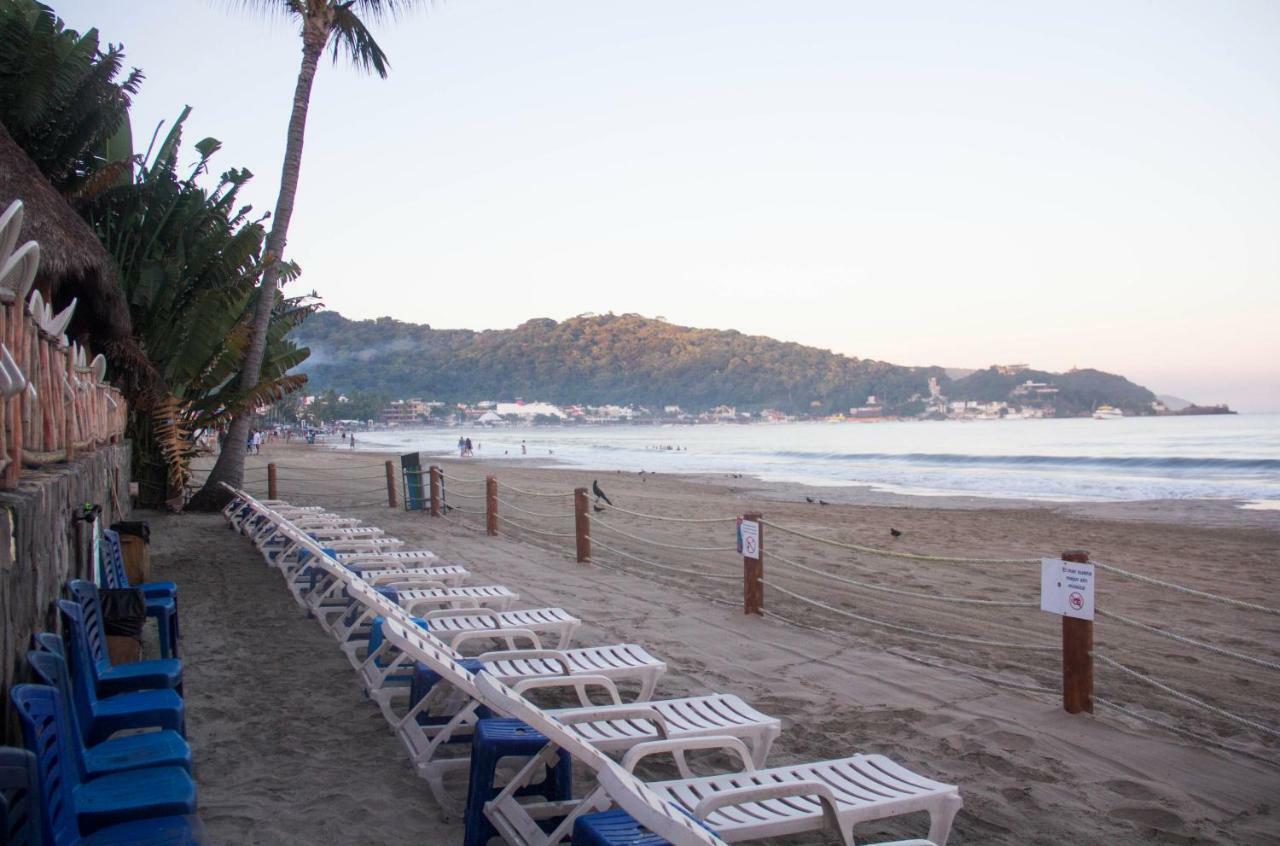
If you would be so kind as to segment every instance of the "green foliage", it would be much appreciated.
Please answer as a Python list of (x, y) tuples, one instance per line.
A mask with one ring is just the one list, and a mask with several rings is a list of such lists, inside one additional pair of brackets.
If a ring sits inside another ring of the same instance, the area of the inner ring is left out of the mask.
[(143, 78), (136, 68), (118, 81), (124, 57), (121, 47), (109, 45), (104, 53), (100, 48), (96, 29), (81, 34), (66, 28), (48, 6), (29, 0), (0, 0), (0, 122), (56, 188), (66, 193), (82, 185), (90, 174), (104, 166), (111, 139), (127, 126), (127, 109)]
[(548, 319), (531, 320), (511, 331), (436, 330), (383, 317), (373, 321), (351, 321), (334, 312), (321, 312), (295, 335), (317, 352), (306, 368), (314, 384), (349, 391), (359, 387), (398, 397), (422, 396), (447, 402), (526, 397), (561, 403), (633, 403), (660, 407), (673, 403), (692, 410), (731, 404), (743, 411), (774, 407), (795, 411), (828, 413), (862, 405), (871, 394), (890, 407), (926, 393), (930, 375), (946, 380), (940, 368), (913, 368), (837, 355), (828, 351), (737, 332), (688, 328), (631, 314), (573, 318), (559, 323)]
[(1119, 408), (1129, 415), (1153, 414), (1151, 403), (1157, 398), (1151, 391), (1120, 376), (1092, 369), (1080, 369), (1058, 374), (1035, 370), (1023, 370), (1014, 374), (1001, 373), (995, 366), (952, 382), (946, 390), (948, 397), (953, 400), (1000, 401), (1017, 401), (1010, 394), (1016, 386), (1028, 380), (1051, 384), (1059, 389), (1053, 403), (1057, 416), (1077, 416), (1089, 413), (1099, 405), (1106, 404)]
[[(314, 303), (277, 294), (261, 378), (253, 390), (241, 392), (237, 377), (248, 346), (265, 234), (260, 221), (249, 219), (250, 207), (238, 205), (238, 192), (253, 174), (235, 168), (222, 173), (211, 191), (199, 184), (220, 144), (211, 138), (194, 145), (200, 157), (185, 175), (178, 168), (183, 123), (191, 110), (185, 109), (149, 162), (140, 162), (132, 182), (105, 188), (84, 207), (84, 214), (118, 264), (131, 312), (134, 331), (163, 380), (165, 392), (176, 404), (163, 405), (165, 422), (181, 424), (175, 430), (187, 438), (185, 445), (153, 449), (156, 420), (148, 409), (134, 408), (131, 433), (135, 441), (135, 475), (149, 501), (165, 486), (185, 481), (185, 468), (195, 450), (190, 435), (224, 424), (231, 412), (263, 405), (301, 388), (306, 377), (287, 374), (309, 354), (287, 336), (318, 306)], [(176, 480), (175, 456), (182, 456)]]
[(368, 391), (355, 391), (349, 396), (340, 397), (338, 393), (331, 389), (316, 397), (313, 401), (300, 415), (315, 423), (330, 423), (340, 420), (357, 420), (362, 421), (377, 420), (381, 411), (389, 401), (389, 397), (384, 394)]

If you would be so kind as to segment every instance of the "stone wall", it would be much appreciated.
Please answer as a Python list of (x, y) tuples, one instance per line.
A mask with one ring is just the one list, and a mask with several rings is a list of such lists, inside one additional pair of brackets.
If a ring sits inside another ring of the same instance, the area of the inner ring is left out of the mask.
[(58, 630), (53, 604), (70, 578), (91, 578), (91, 535), (73, 515), (86, 503), (101, 505), (104, 526), (127, 517), (129, 505), (130, 447), (124, 443), (105, 446), (69, 462), (23, 472), (19, 489), (0, 492), (0, 703), (3, 707), (2, 741), (7, 745), (22, 745), (19, 727), (9, 703), (8, 692), (11, 684), (31, 680), (24, 659), (35, 630)]

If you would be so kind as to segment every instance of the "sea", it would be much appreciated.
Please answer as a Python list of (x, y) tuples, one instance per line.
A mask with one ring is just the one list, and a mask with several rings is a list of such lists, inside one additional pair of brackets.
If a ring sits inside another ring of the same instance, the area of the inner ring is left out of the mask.
[(767, 481), (822, 486), (862, 486), (882, 492), (923, 496), (965, 496), (1060, 501), (1115, 501), (1209, 499), (1238, 501), (1242, 508), (1280, 510), (1280, 413), (1207, 416), (975, 421), (840, 423), (819, 422), (676, 425), (471, 426), (375, 431), (358, 434), (357, 449), (456, 457), (459, 437), (471, 437), (477, 458), (540, 467), (581, 467), (596, 470), (754, 477)]

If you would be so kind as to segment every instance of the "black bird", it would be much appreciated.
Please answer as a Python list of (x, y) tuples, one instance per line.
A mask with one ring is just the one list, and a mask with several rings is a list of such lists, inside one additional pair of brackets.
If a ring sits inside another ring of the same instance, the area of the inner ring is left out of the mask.
[(903, 534), (903, 532), (894, 528), (890, 528), (890, 533), (892, 537), (897, 538), (901, 537)]
[(597, 500), (603, 499), (607, 504), (612, 505), (611, 501), (603, 491), (598, 484), (598, 480), (593, 480), (593, 493)]
[(601, 506), (597, 505), (593, 505), (593, 510), (597, 513), (604, 512), (605, 508)]
[(805, 498), (806, 502), (811, 504), (815, 503), (815, 499), (811, 497), (807, 496)]
[(829, 503), (824, 500), (819, 499), (818, 502), (819, 505), (824, 506), (828, 505)]

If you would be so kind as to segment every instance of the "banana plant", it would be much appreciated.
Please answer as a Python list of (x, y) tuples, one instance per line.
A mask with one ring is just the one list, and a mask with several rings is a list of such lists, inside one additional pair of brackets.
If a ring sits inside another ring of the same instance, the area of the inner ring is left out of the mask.
[[(306, 376), (288, 373), (310, 353), (290, 340), (287, 334), (320, 306), (313, 296), (288, 298), (277, 292), (273, 306), (265, 361), (258, 381), (246, 391), (239, 377), (251, 338), (255, 292), (265, 267), (261, 258), (266, 234), (261, 219), (251, 219), (251, 207), (238, 205), (238, 191), (253, 175), (245, 169), (228, 169), (206, 190), (210, 161), (221, 145), (209, 137), (194, 145), (197, 161), (184, 172), (179, 167), (183, 125), (191, 109), (185, 109), (163, 140), (138, 162), (132, 182), (107, 185), (84, 206), (84, 214), (118, 263), (133, 322), (133, 330), (158, 375), (150, 400), (132, 407), (131, 434), (135, 447), (134, 471), (144, 503), (180, 507), (189, 477), (190, 460), (197, 454), (197, 435), (224, 424), (240, 410), (252, 410), (302, 388)], [(286, 278), (297, 278), (299, 268), (289, 263)]]

